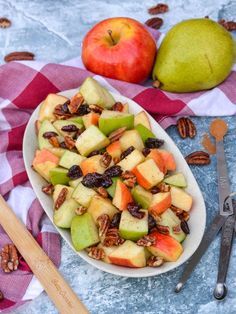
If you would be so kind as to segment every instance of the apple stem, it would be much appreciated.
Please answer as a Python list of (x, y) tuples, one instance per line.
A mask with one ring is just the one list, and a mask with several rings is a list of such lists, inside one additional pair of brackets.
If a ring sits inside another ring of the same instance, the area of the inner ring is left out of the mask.
[(113, 44), (114, 46), (116, 43), (112, 35), (112, 30), (108, 29), (110, 30), (107, 30), (108, 33), (110, 37)]

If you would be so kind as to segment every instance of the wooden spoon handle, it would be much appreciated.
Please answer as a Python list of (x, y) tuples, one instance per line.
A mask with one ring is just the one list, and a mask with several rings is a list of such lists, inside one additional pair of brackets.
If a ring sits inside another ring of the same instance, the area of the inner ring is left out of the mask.
[(88, 311), (78, 298), (77, 296), (58, 271), (53, 263), (38, 244), (30, 233), (9, 207), (1, 195), (0, 196), (0, 223), (15, 245), (36, 276), (43, 286), (48, 295), (54, 303), (60, 313), (72, 314), (78, 313), (82, 314), (89, 313)]

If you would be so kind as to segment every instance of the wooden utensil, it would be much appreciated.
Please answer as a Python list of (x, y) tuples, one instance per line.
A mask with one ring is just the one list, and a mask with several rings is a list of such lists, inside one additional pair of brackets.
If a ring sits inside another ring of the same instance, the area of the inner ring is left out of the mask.
[(30, 233), (7, 204), (0, 194), (0, 223), (15, 245), (36, 276), (43, 286), (48, 295), (54, 303), (60, 313), (67, 314), (88, 314), (88, 311), (71, 288), (58, 271), (54, 264), (48, 257)]

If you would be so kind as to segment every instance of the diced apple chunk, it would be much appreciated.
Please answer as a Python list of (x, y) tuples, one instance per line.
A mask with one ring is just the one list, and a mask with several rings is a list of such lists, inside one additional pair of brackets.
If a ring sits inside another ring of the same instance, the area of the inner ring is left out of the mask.
[(123, 135), (121, 136), (120, 141), (122, 151), (124, 151), (130, 147), (131, 146), (132, 146), (137, 149), (141, 151), (144, 147), (144, 145), (141, 137), (140, 136), (138, 131), (136, 130), (127, 130), (129, 131), (125, 131)]
[(188, 211), (191, 209), (193, 200), (192, 201), (192, 196), (182, 189), (177, 187), (172, 186), (170, 191), (171, 193), (171, 204), (183, 210)]
[(160, 215), (161, 214), (171, 206), (171, 193), (169, 192), (160, 192), (158, 193), (153, 195), (152, 201), (150, 207), (149, 206), (149, 210), (151, 213), (153, 212), (158, 215)]
[(138, 150), (136, 149), (132, 151), (128, 156), (121, 160), (118, 164), (122, 169), (124, 171), (130, 171), (135, 168), (138, 164), (142, 163), (145, 159), (145, 158), (141, 152)]
[(73, 152), (66, 150), (65, 152), (60, 159), (59, 164), (61, 166), (65, 168), (69, 169), (74, 165), (80, 165), (82, 161), (86, 159), (85, 157)]
[(120, 112), (118, 111), (104, 110), (101, 115), (99, 119), (99, 129), (106, 135), (107, 135), (116, 130), (123, 127), (126, 127), (126, 129), (132, 129), (134, 125), (134, 115), (132, 114)]
[(52, 121), (50, 120), (55, 120), (55, 117), (53, 113), (56, 106), (60, 104), (63, 104), (69, 99), (65, 97), (60, 95), (54, 94), (49, 94), (43, 102), (40, 107), (39, 114), (39, 121), (42, 121), (46, 119)]
[(93, 125), (98, 125), (99, 115), (100, 117), (100, 115), (94, 112), (91, 112), (87, 114), (82, 117), (84, 125), (86, 129), (90, 126)]
[(129, 203), (133, 201), (131, 193), (128, 188), (122, 181), (118, 180), (117, 179), (115, 194), (112, 202), (118, 209), (123, 210), (127, 209), (128, 202)]
[(150, 123), (149, 118), (145, 111), (143, 111), (139, 112), (139, 113), (135, 115), (134, 122), (135, 127), (136, 125), (140, 124), (144, 125), (147, 129), (151, 130), (151, 126)]
[(92, 199), (97, 193), (92, 189), (86, 187), (81, 183), (79, 183), (77, 187), (75, 189), (72, 195), (72, 198), (76, 200), (79, 204), (85, 207), (88, 207)]
[(76, 216), (75, 210), (78, 208), (78, 203), (74, 200), (72, 198), (64, 201), (62, 205), (56, 210), (54, 210), (53, 217), (53, 221), (55, 224), (57, 226), (61, 228), (70, 228), (71, 226), (72, 219)]
[(107, 199), (104, 198), (98, 195), (95, 195), (92, 199), (89, 206), (87, 210), (92, 216), (96, 224), (97, 224), (97, 218), (102, 215), (105, 214), (107, 214), (112, 220), (112, 218), (118, 211), (114, 205), (113, 207), (111, 200)]
[(131, 215), (128, 210), (124, 210), (121, 215), (121, 218), (119, 226), (119, 232), (122, 238), (129, 240), (136, 241), (143, 237), (143, 236), (148, 234), (148, 214), (147, 210), (139, 210), (145, 213), (144, 217), (140, 219), (137, 218)]
[(89, 173), (97, 172), (98, 173), (103, 174), (106, 169), (106, 168), (101, 165), (101, 155), (97, 155), (90, 157), (85, 160), (81, 162), (80, 166), (83, 173), (83, 175), (85, 175)]
[(35, 171), (37, 171), (45, 180), (50, 181), (50, 170), (55, 168), (58, 164), (59, 162), (59, 158), (46, 149), (41, 149), (43, 150), (37, 150), (32, 164)]

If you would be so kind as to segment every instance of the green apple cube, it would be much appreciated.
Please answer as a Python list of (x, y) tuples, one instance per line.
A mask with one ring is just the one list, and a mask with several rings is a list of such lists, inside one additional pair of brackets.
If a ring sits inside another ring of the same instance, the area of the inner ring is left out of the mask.
[(139, 124), (134, 127), (138, 132), (141, 137), (143, 142), (144, 142), (149, 138), (156, 138), (156, 137), (152, 131), (151, 131), (143, 125), (141, 124)]
[(80, 163), (87, 158), (76, 153), (72, 152), (68, 150), (67, 149), (60, 159), (59, 164), (61, 166), (65, 168), (69, 169), (74, 165), (80, 165)]
[(128, 210), (124, 210), (123, 212), (122, 210), (121, 218), (119, 226), (119, 232), (122, 238), (129, 240), (136, 241), (143, 237), (143, 236), (148, 234), (148, 211), (146, 210), (142, 210), (145, 214), (143, 218), (141, 219), (136, 218), (131, 215)]
[(125, 127), (128, 129), (133, 129), (134, 125), (134, 115), (132, 114), (115, 111), (104, 110), (101, 115), (99, 119), (99, 129), (106, 135), (107, 135), (119, 128)]
[(55, 203), (58, 198), (59, 195), (63, 188), (66, 188), (68, 192), (67, 191), (66, 200), (70, 198), (71, 198), (73, 192), (73, 188), (62, 184), (58, 184), (54, 186), (54, 189), (52, 197), (54, 202)]
[(56, 168), (51, 169), (49, 173), (50, 181), (53, 185), (60, 184), (62, 184), (67, 185), (71, 179), (67, 176), (68, 170), (60, 167), (56, 167)]
[(74, 180), (69, 181), (69, 186), (73, 188), (76, 188), (78, 184), (82, 181), (83, 178), (82, 177)]
[(109, 140), (96, 126), (92, 125), (87, 129), (80, 135), (76, 141), (75, 145), (77, 149), (81, 155), (86, 156), (92, 152), (92, 151), (101, 149), (105, 147), (109, 144)]
[(145, 111), (140, 111), (139, 113), (135, 115), (134, 122), (135, 127), (136, 125), (140, 124), (144, 126), (148, 129), (151, 130), (151, 126), (148, 115), (147, 114)]
[[(181, 242), (186, 238), (186, 234), (182, 231), (180, 224), (181, 226), (181, 221), (171, 209), (167, 209), (164, 213), (161, 214), (161, 220), (157, 223), (163, 226), (168, 226), (170, 235), (171, 236), (179, 242)], [(175, 229), (175, 233), (174, 231)]]
[(83, 125), (83, 120), (82, 116), (74, 116), (76, 117), (72, 117), (66, 120), (69, 122), (70, 121), (80, 124), (82, 127)]
[(89, 213), (86, 213), (80, 216), (76, 216), (72, 219), (71, 228), (71, 236), (72, 242), (76, 251), (79, 251), (96, 244), (100, 242), (99, 236), (98, 235), (98, 231), (94, 221), (92, 217)]
[(131, 191), (133, 198), (135, 201), (136, 202), (142, 206), (142, 208), (146, 209), (149, 208), (152, 201), (152, 193), (144, 189), (144, 188), (139, 185), (136, 185)]
[(117, 180), (121, 178), (118, 177), (113, 177), (111, 178), (113, 182), (112, 185), (107, 188), (106, 189), (109, 195), (113, 198), (115, 194)]
[(113, 97), (108, 91), (108, 90), (100, 85), (96, 80), (91, 77), (88, 77), (83, 83), (80, 88), (79, 92), (81, 93), (84, 98), (85, 102), (90, 105), (94, 105), (95, 104), (101, 106), (101, 107), (110, 109), (115, 103), (115, 99)]
[(50, 143), (48, 139), (44, 138), (43, 135), (46, 132), (54, 132), (58, 134), (59, 134), (57, 130), (49, 120), (44, 120), (41, 125), (39, 129), (38, 135), (38, 139), (39, 149), (42, 150), (44, 148), (48, 149), (53, 147)]
[(72, 199), (65, 200), (61, 206), (56, 210), (54, 210), (53, 219), (53, 223), (54, 221), (55, 225), (61, 228), (70, 228), (71, 226), (72, 219), (76, 216), (75, 210), (78, 208), (78, 203), (74, 200), (71, 198)]
[(163, 181), (168, 184), (173, 185), (179, 187), (183, 187), (183, 188), (187, 187), (187, 183), (185, 178), (183, 174), (181, 173), (175, 173), (175, 174), (165, 177)]
[(88, 207), (92, 199), (97, 193), (92, 189), (86, 187), (81, 183), (79, 183), (77, 187), (75, 189), (72, 195), (72, 198), (76, 200), (79, 204), (85, 207)]
[(53, 122), (53, 126), (56, 128), (57, 132), (58, 133), (63, 136), (64, 136), (68, 135), (73, 137), (74, 136), (76, 132), (71, 132), (63, 131), (62, 128), (69, 125), (73, 125), (77, 127), (79, 129), (81, 129), (83, 127), (82, 124), (77, 123), (72, 121), (66, 120), (55, 120), (57, 121)]
[(87, 210), (87, 212), (91, 214), (96, 224), (97, 222), (98, 217), (104, 214), (108, 215), (110, 219), (112, 219), (114, 215), (118, 212), (117, 208), (113, 205), (110, 199), (107, 199), (102, 197), (98, 195), (95, 195), (92, 199), (89, 206)]
[(129, 130), (124, 132), (124, 134), (120, 137), (119, 142), (120, 142), (121, 150), (123, 151), (127, 150), (130, 146), (132, 146), (137, 149), (141, 151), (144, 147), (144, 145), (141, 137), (138, 131), (134, 129), (133, 130)]

